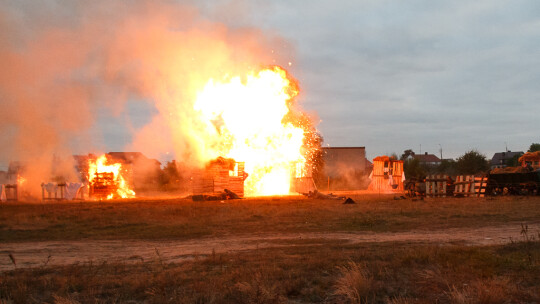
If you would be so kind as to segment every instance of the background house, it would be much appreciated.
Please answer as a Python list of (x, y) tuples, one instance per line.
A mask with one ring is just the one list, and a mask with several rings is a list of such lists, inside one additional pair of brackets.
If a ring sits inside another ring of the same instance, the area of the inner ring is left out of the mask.
[[(513, 166), (517, 165), (517, 160), (520, 156), (524, 154), (524, 152), (520, 151), (516, 152), (508, 151), (504, 152), (498, 152), (494, 154), (490, 162), (490, 168), (492, 169), (499, 168), (503, 168), (509, 166)], [(515, 164), (514, 162), (515, 159)]]
[(416, 159), (418, 159), (420, 164), (422, 164), (430, 166), (439, 166), (441, 163), (441, 159), (435, 155), (433, 154), (428, 154), (428, 152), (423, 153), (425, 154), (415, 154), (412, 156)]

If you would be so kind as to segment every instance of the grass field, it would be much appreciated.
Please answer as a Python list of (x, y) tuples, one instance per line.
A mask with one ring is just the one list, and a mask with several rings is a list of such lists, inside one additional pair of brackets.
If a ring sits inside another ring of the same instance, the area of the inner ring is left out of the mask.
[[(161, 199), (103, 202), (47, 203), (13, 203), (0, 205), (0, 243), (16, 248), (39, 242), (75, 242), (122, 241), (189, 243), (205, 242), (210, 245), (205, 250), (180, 261), (170, 261), (156, 248), (150, 257), (134, 252), (132, 258), (104, 260), (83, 260), (79, 262), (52, 266), (45, 261), (38, 267), (29, 268), (17, 267), (17, 252), (0, 251), (1, 259), (13, 258), (13, 268), (0, 274), (0, 303), (311, 303), (540, 303), (540, 230), (540, 197), (462, 198), (427, 199), (423, 201), (395, 200), (393, 195), (351, 195), (358, 204), (344, 205), (339, 200), (312, 200), (301, 197), (275, 197), (216, 202), (194, 202), (183, 199)], [(456, 230), (472, 234), (486, 227), (508, 227), (516, 227), (516, 235), (503, 244), (482, 245), (465, 241), (413, 240), (408, 239), (385, 241), (389, 235), (397, 235), (448, 231), (449, 239)], [(272, 236), (272, 246), (237, 248), (233, 250), (214, 251), (213, 240), (234, 240), (248, 237), (252, 240), (260, 236)], [(330, 237), (339, 233), (354, 235), (371, 234), (376, 240), (359, 242)], [(292, 235), (313, 235), (309, 237), (285, 238)]]

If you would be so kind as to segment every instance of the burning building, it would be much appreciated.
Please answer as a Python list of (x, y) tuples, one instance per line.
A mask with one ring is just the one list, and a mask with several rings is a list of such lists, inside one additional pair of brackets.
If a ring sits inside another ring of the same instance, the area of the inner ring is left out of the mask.
[(153, 190), (157, 188), (157, 184), (159, 173), (161, 169), (161, 164), (158, 160), (149, 158), (140, 152), (110, 152), (106, 154), (110, 156), (112, 162), (121, 163), (124, 171), (128, 173), (125, 177), (128, 184), (132, 185), (135, 191)]
[[(201, 125), (195, 134), (199, 138), (201, 145), (199, 158), (208, 163), (219, 157), (241, 160), (245, 164), (244, 169), (249, 175), (245, 180), (244, 192), (246, 196), (289, 194), (291, 190), (291, 183), (294, 177), (296, 168), (304, 168), (308, 166), (308, 156), (313, 148), (306, 139), (306, 135), (314, 131), (309, 119), (294, 108), (294, 100), (299, 91), (297, 83), (284, 69), (274, 66), (250, 73), (244, 77), (226, 77), (222, 82), (211, 79), (197, 96), (194, 107)], [(223, 175), (230, 174), (225, 169)]]
[(88, 158), (88, 173), (87, 177), (89, 188), (89, 196), (92, 198), (106, 199), (119, 198), (130, 198), (135, 197), (135, 193), (132, 189), (132, 187), (127, 181), (126, 175), (127, 176), (131, 174), (129, 168), (124, 167), (121, 163), (113, 161), (111, 156), (105, 154), (97, 158)]
[[(0, 128), (15, 145), (5, 145), (1, 157), (28, 160), (43, 164), (41, 171), (34, 170), (27, 183), (39, 191), (39, 185), (51, 177), (50, 167), (44, 165), (53, 154), (72, 155), (71, 148), (92, 150), (101, 146), (103, 139), (93, 130), (101, 120), (99, 113), (108, 113), (114, 117), (130, 112), (129, 106), (135, 100), (151, 106), (145, 124), (134, 129), (129, 119), (121, 123), (133, 131), (129, 148), (150, 155), (169, 155), (190, 167), (204, 168), (207, 163), (219, 157), (232, 158), (245, 164), (244, 171), (250, 174), (245, 181), (245, 196), (290, 194), (293, 173), (292, 162), (308, 166), (311, 147), (305, 142), (306, 134), (315, 131), (296, 101), (299, 91), (297, 83), (282, 67), (264, 65), (270, 63), (286, 65), (294, 56), (286, 41), (262, 30), (230, 27), (220, 22), (214, 22), (186, 3), (144, 1), (126, 5), (120, 3), (87, 1), (82, 4), (65, 7), (69, 13), (64, 14), (57, 10), (47, 10), (45, 18), (34, 18), (33, 7), (25, 5), (3, 8), (5, 39), (3, 46), (4, 56), (0, 56), (6, 81), (0, 82), (4, 116)], [(141, 175), (133, 170), (133, 181), (127, 176), (126, 182), (137, 189)], [(35, 73), (35, 66), (42, 66), (41, 73)], [(109, 11), (115, 11), (115, 18), (110, 18)]]

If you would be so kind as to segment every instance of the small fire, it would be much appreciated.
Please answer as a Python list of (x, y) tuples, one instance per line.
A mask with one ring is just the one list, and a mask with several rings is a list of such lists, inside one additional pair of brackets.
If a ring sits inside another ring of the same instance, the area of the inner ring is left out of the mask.
[(118, 163), (108, 164), (108, 160), (105, 154), (94, 160), (89, 160), (88, 177), (89, 185), (96, 187), (99, 183), (99, 188), (105, 192), (100, 194), (105, 194), (107, 199), (112, 199), (115, 195), (124, 198), (131, 198), (135, 197), (135, 193), (129, 186), (122, 174), (122, 164)]
[(17, 175), (17, 185), (19, 186), (23, 186), (26, 182), (26, 178), (22, 177), (21, 175)]
[(307, 163), (303, 153), (304, 135), (307, 130), (295, 116), (291, 109), (292, 101), (299, 91), (296, 81), (291, 78), (284, 69), (274, 66), (255, 72), (251, 72), (245, 77), (226, 77), (223, 81), (209, 80), (202, 91), (197, 95), (194, 108), (200, 115), (204, 130), (199, 141), (203, 147), (203, 159), (210, 160), (221, 156), (245, 162), (245, 170), (249, 175), (245, 182), (245, 195), (249, 196), (290, 194), (291, 175), (295, 167)]

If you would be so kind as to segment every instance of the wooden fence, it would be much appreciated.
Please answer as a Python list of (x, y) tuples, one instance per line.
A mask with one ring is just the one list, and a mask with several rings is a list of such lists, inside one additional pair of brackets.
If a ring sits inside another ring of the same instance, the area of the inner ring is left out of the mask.
[(480, 197), (484, 197), (487, 185), (487, 176), (480, 176), (480, 177), (472, 175), (462, 175), (456, 177), (454, 184), (455, 187), (454, 192), (454, 196), (463, 196), (468, 197), (473, 196)]
[(447, 195), (447, 188), (448, 176), (446, 175), (430, 175), (426, 177), (426, 196), (429, 197), (446, 197)]

